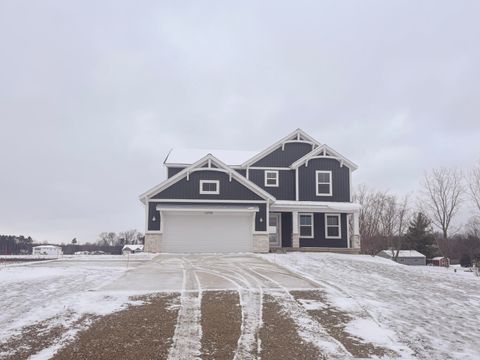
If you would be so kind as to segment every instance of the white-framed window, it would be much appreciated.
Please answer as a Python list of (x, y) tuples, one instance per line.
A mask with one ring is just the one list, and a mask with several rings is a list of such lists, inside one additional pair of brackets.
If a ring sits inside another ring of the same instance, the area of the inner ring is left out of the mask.
[(265, 187), (278, 187), (279, 185), (279, 171), (273, 170), (265, 170)]
[(325, 238), (328, 239), (340, 239), (341, 237), (341, 215), (339, 214), (325, 214)]
[(219, 181), (217, 180), (200, 180), (200, 194), (219, 194)]
[(323, 171), (318, 170), (317, 172), (316, 170), (316, 195), (319, 196), (331, 196), (332, 194), (332, 171)]
[(313, 238), (314, 236), (314, 222), (313, 214), (309, 213), (310, 214), (299, 214), (299, 223), (300, 237), (303, 238)]

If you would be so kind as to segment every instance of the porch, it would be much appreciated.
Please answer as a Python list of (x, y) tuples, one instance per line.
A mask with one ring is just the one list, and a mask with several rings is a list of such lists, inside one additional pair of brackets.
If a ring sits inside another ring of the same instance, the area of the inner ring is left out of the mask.
[(358, 253), (360, 249), (359, 223), (358, 219), (360, 207), (358, 204), (348, 203), (318, 202), (277, 201), (270, 206), (268, 218), (268, 227), (270, 251), (322, 251), (348, 253)]

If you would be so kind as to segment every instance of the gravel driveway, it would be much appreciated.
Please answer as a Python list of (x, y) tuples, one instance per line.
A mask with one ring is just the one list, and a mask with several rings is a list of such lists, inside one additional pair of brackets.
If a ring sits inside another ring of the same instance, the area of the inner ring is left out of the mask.
[[(104, 316), (92, 316), (75, 336), (60, 345), (53, 359), (115, 359), (120, 357), (127, 359), (249, 359), (333, 359), (381, 357), (397, 357), (396, 353), (365, 342), (345, 332), (345, 324), (350, 320), (349, 315), (340, 311), (329, 304), (320, 285), (275, 264), (253, 255), (243, 254), (167, 255), (160, 255), (129, 270), (108, 284), (93, 291), (103, 294), (149, 294), (130, 298), (135, 302), (127, 308)], [(20, 346), (28, 340), (31, 347), (38, 351), (42, 344), (35, 344), (36, 327), (28, 339), (14, 338), (15, 342), (2, 344), (5, 349)], [(23, 358), (17, 351), (15, 359), (26, 358), (33, 353), (26, 352)]]

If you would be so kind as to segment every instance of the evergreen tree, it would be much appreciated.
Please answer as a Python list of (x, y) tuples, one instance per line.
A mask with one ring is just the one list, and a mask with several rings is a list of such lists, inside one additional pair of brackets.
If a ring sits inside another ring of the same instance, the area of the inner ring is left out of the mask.
[(432, 258), (438, 254), (438, 247), (436, 246), (435, 239), (434, 235), (432, 231), (431, 222), (427, 216), (420, 212), (418, 212), (416, 217), (410, 222), (407, 234), (406, 235), (407, 241), (411, 249), (413, 249), (423, 254), (428, 258)]

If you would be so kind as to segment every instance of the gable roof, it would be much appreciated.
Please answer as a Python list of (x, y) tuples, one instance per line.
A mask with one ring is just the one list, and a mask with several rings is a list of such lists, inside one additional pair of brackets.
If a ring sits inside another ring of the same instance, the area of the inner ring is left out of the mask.
[(133, 251), (138, 250), (142, 250), (144, 249), (144, 245), (136, 244), (128, 244), (123, 246), (122, 251), (128, 249), (132, 250)]
[[(423, 254), (415, 250), (399, 250), (398, 257), (404, 258), (411, 257), (426, 257)], [(392, 257), (392, 251), (390, 250), (384, 250), (380, 251), (382, 252), (391, 257)], [(396, 253), (396, 250), (394, 250), (394, 253)]]
[(264, 190), (246, 178), (211, 154), (208, 154), (183, 170), (142, 194), (139, 199), (145, 204), (147, 199), (174, 184), (185, 177), (189, 176), (190, 172), (207, 164), (209, 165), (213, 164), (216, 166), (216, 170), (225, 172), (250, 190), (264, 199), (272, 202), (276, 200), (274, 196)]
[(246, 161), (242, 163), (242, 167), (247, 167), (251, 165), (264, 157), (286, 143), (293, 142), (304, 142), (311, 143), (313, 147), (322, 145), (315, 139), (306, 133), (302, 130), (298, 128), (294, 131), (262, 151), (258, 153)]
[(342, 165), (344, 164), (348, 167), (353, 171), (359, 167), (357, 165), (348, 159), (337, 152), (327, 145), (323, 144), (296, 161), (289, 168), (295, 169), (307, 162), (311, 159), (316, 158), (330, 158), (338, 160)]
[(239, 167), (241, 164), (257, 154), (257, 151), (242, 151), (228, 150), (212, 149), (208, 150), (206, 149), (184, 148), (173, 148), (170, 152), (164, 162), (167, 165), (189, 165), (208, 154), (212, 154), (216, 158), (220, 159), (229, 166)]

